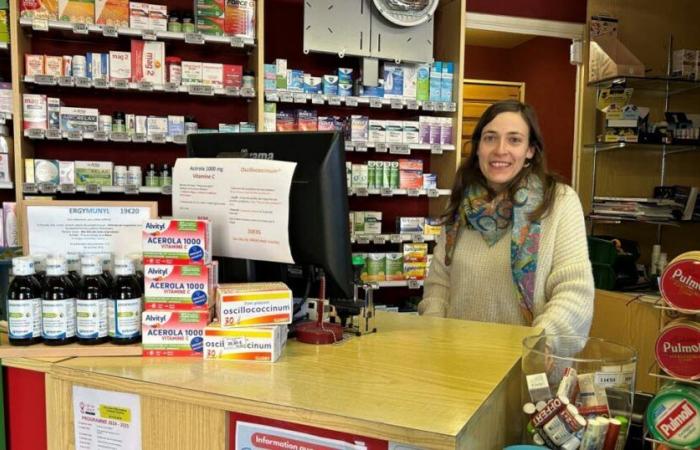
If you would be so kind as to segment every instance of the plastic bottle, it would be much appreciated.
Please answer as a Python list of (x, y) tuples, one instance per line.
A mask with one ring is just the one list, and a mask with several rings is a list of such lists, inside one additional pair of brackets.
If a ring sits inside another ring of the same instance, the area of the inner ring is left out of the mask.
[(6, 310), (7, 309), (9, 341), (11, 345), (31, 345), (42, 341), (41, 334), (41, 286), (35, 276), (35, 263), (31, 257), (18, 257), (13, 259), (13, 270), (14, 278), (10, 284), (8, 291)]
[(53, 257), (47, 259), (47, 274), (42, 303), (42, 336), (46, 345), (65, 345), (75, 341), (75, 292), (72, 284), (67, 275), (66, 259), (59, 257)]
[(81, 263), (79, 255), (75, 254), (66, 254), (66, 261), (68, 273), (68, 277), (73, 284), (74, 289), (77, 293), (81, 285), (80, 266)]
[(79, 343), (85, 345), (93, 345), (100, 344), (109, 340), (108, 331), (108, 304), (110, 300), (110, 293), (102, 271), (102, 263), (99, 257), (90, 256), (82, 258), (82, 271), (83, 275), (76, 305), (76, 312), (77, 320), (76, 331)]
[(46, 275), (46, 265), (47, 255), (42, 253), (32, 254), (31, 257), (34, 260), (35, 276), (39, 282), (43, 289), (45, 285)]
[(141, 342), (141, 326), (142, 292), (135, 274), (133, 261), (127, 257), (120, 257), (115, 260), (115, 272), (116, 276), (112, 290), (111, 299), (108, 306), (108, 323), (109, 335), (114, 344), (129, 344)]

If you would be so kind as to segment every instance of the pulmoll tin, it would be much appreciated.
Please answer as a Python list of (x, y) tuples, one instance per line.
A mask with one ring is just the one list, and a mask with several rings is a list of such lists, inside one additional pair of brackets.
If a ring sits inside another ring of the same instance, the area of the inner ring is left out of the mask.
[(687, 380), (696, 380), (700, 379), (700, 324), (688, 321), (673, 321), (667, 325), (658, 336), (655, 349), (657, 361), (660, 367), (672, 376)]

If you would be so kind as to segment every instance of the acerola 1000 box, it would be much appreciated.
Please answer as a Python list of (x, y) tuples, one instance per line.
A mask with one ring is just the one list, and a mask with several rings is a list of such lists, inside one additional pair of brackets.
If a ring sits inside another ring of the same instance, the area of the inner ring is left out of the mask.
[(142, 343), (144, 356), (201, 356), (203, 348), (203, 338), (204, 330), (209, 323), (210, 311), (157, 311), (145, 310), (142, 315)]
[(159, 265), (145, 264), (144, 269), (144, 279), (145, 283), (144, 300), (146, 309), (162, 310), (167, 309), (176, 310), (201, 310), (208, 309), (213, 285), (213, 272), (210, 265)]
[(143, 243), (142, 247), (144, 260), (144, 264), (150, 264), (203, 265), (211, 263), (211, 227), (209, 221), (203, 220), (156, 219), (145, 221), (143, 228)]

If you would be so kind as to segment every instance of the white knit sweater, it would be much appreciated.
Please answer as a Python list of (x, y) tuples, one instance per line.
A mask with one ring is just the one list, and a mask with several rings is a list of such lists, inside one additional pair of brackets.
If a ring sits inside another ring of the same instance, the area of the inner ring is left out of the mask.
[[(443, 233), (439, 238), (425, 286), (424, 298), (418, 307), (419, 314), (468, 320), (522, 325), (526, 324), (519, 307), (510, 265), (510, 232), (490, 248), (477, 230), (460, 229), (451, 265), (444, 265), (445, 242)], [(554, 206), (542, 220), (541, 237), (538, 255), (534, 301), (534, 326), (541, 327), (549, 334), (570, 335), (588, 335), (593, 314), (594, 283), (588, 253), (583, 212), (577, 194), (568, 186), (558, 185)]]

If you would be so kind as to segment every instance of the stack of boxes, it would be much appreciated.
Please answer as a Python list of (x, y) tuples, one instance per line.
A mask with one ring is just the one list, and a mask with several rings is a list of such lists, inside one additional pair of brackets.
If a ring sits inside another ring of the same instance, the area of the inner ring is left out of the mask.
[(211, 225), (208, 221), (196, 220), (147, 220), (143, 226), (144, 288), (144, 311), (142, 318), (143, 356), (201, 356), (204, 348), (204, 330), (210, 322), (213, 306), (212, 296), (216, 282), (217, 269), (211, 258)]
[(401, 189), (437, 189), (437, 175), (423, 172), (423, 160), (411, 159), (401, 159), (397, 161), (369, 161), (365, 164), (354, 164), (350, 162), (346, 162), (347, 185), (348, 189), (357, 188), (380, 189), (384, 188)]
[(428, 255), (428, 244), (424, 243), (406, 243), (403, 247), (403, 252), (387, 253), (356, 253), (352, 256), (362, 258), (364, 263), (361, 275), (361, 281), (368, 282), (400, 281), (407, 280), (424, 280), (427, 275), (427, 271), (432, 259), (432, 255)]
[(195, 0), (194, 4), (195, 8), (195, 17), (197, 30), (203, 34), (212, 35), (224, 35), (225, 31), (226, 5), (226, 0)]

